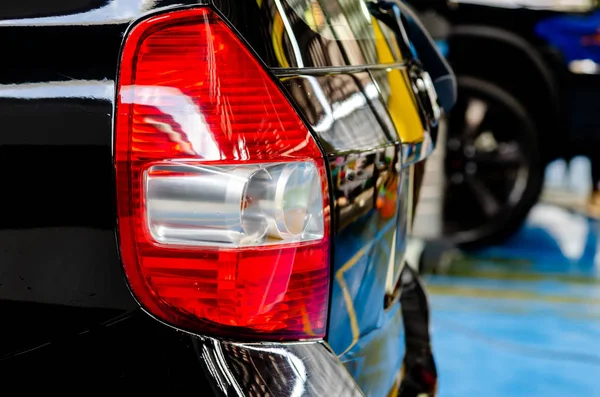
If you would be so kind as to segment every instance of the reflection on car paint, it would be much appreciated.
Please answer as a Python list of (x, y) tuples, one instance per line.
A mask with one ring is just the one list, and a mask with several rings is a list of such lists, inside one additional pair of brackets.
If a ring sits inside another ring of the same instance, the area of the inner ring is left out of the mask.
[[(71, 8), (66, 7), (60, 12), (55, 11), (54, 15), (49, 15), (46, 11), (46, 7), (31, 7), (29, 12), (25, 13), (22, 18), (13, 18), (4, 20), (0, 20), (0, 26), (38, 26), (75, 25), (114, 24), (122, 24), (127, 23), (136, 18), (140, 15), (151, 10), (156, 7), (157, 0), (104, 0), (102, 5), (85, 9), (85, 7), (75, 6), (76, 2), (70, 2), (75, 5)], [(49, 9), (53, 9), (56, 7), (47, 7)], [(197, 2), (194, 3), (203, 3), (203, 1)], [(37, 10), (39, 15), (35, 15)]]
[(363, 89), (360, 87), (372, 87), (372, 80), (367, 72), (362, 73), (319, 76), (307, 76), (288, 78), (283, 78), (284, 84), (293, 97), (302, 105), (304, 113), (323, 145), (326, 152), (340, 152), (384, 146), (392, 142), (392, 131), (381, 125), (376, 114), (371, 110), (370, 103), (378, 94), (376, 90)]
[(320, 341), (285, 343), (237, 343), (210, 338), (192, 337), (192, 342), (202, 364), (205, 368), (214, 390), (219, 397), (240, 396), (256, 397), (265, 395), (298, 397), (302, 396), (319, 397), (332, 394), (353, 397), (362, 396), (354, 380), (324, 342)]
[[(347, 155), (330, 155), (329, 163), (333, 187), (335, 229), (334, 273), (328, 342), (366, 393), (376, 395), (388, 393), (398, 375), (393, 368), (399, 368), (404, 350), (403, 326), (399, 300), (384, 310), (388, 292), (392, 295), (403, 266), (409, 208), (412, 194), (408, 176), (410, 171), (408, 166), (426, 157), (433, 148), (431, 137), (426, 131), (417, 113), (415, 122), (423, 136), (414, 143), (402, 144), (390, 117), (391, 105), (400, 119), (407, 112), (413, 111), (416, 103), (407, 86), (385, 87), (389, 93), (398, 87), (405, 91), (406, 103), (390, 103), (381, 99), (378, 88), (375, 94), (370, 94), (369, 74), (357, 73), (350, 76), (346, 74), (319, 76), (282, 77), (283, 84), (300, 105), (303, 114), (316, 131), (326, 152), (349, 151)], [(355, 152), (358, 144), (368, 147), (380, 147), (364, 152)], [(356, 123), (365, 126), (357, 129)]]
[(55, 81), (36, 83), (10, 84), (0, 85), (0, 98), (23, 99), (68, 99), (66, 98), (79, 99), (86, 98), (107, 101), (111, 101), (114, 97), (114, 81), (72, 80), (70, 81)]
[[(371, 18), (363, 2), (339, 0), (320, 2), (305, 0), (291, 2), (286, 0), (265, 0), (257, 2), (261, 17), (273, 21), (269, 39), (273, 42), (273, 54), (263, 51), (260, 45), (260, 35), (247, 33), (253, 26), (247, 21), (235, 20), (231, 21), (251, 42), (252, 47), (260, 50), (259, 54), (270, 68), (287, 68), (358, 65), (375, 65), (385, 63), (378, 56), (376, 46), (385, 44), (379, 44), (380, 37), (375, 37)], [(227, 13), (228, 2), (223, 0), (215, 0), (215, 6)], [(400, 62), (398, 58), (392, 62)]]
[[(328, 157), (332, 185), (334, 220), (334, 282), (332, 288), (328, 342), (366, 393), (387, 394), (397, 378), (397, 369), (403, 357), (404, 343), (399, 300), (389, 300), (396, 290), (404, 260), (409, 207), (412, 197), (409, 181), (410, 165), (426, 157), (432, 149), (431, 137), (416, 112), (415, 122), (422, 137), (416, 142), (403, 144), (390, 116), (390, 105), (401, 119), (408, 112), (415, 112), (416, 101), (406, 83), (396, 87), (404, 90), (405, 103), (388, 103), (381, 98), (379, 89), (368, 72), (282, 77), (281, 81), (317, 135)], [(395, 354), (385, 358), (385, 351), (393, 347)], [(387, 94), (398, 88), (386, 86)], [(386, 311), (386, 302), (391, 302)]]
[[(410, 143), (418, 142), (423, 140), (423, 121), (421, 115), (418, 111), (412, 85), (409, 81), (406, 69), (392, 68), (384, 70), (370, 71), (380, 91), (382, 100), (386, 105), (401, 142)], [(394, 59), (392, 52), (400, 52), (399, 50), (393, 51), (391, 46), (378, 45), (377, 49), (380, 60), (392, 62)], [(386, 25), (374, 23), (375, 35), (383, 38)]]
[(330, 161), (331, 174), (336, 188), (334, 193), (337, 219), (336, 230), (341, 230), (361, 216), (376, 208), (381, 211), (385, 219), (393, 218), (396, 214), (398, 177), (398, 171), (395, 166), (398, 161), (398, 154), (394, 145), (389, 147), (376, 150), (370, 153), (352, 154), (342, 157), (338, 157)]
[[(370, 306), (370, 313), (377, 313), (376, 306), (383, 308), (384, 290), (390, 261), (392, 261), (393, 274), (397, 275), (400, 270), (406, 233), (406, 205), (408, 196), (407, 171), (400, 174), (396, 168), (399, 160), (399, 154), (395, 146), (391, 146), (386, 149), (380, 149), (369, 154), (351, 155), (330, 160), (335, 187), (334, 194), (335, 229), (338, 235), (334, 254), (336, 259), (335, 278), (339, 285), (348, 314), (352, 338), (349, 342), (331, 342), (334, 350), (342, 356), (360, 336), (365, 334), (378, 322), (359, 315), (361, 325), (355, 318), (355, 305), (359, 304), (361, 312)], [(367, 274), (378, 274), (370, 283), (365, 283), (363, 277)], [(332, 316), (345, 316), (344, 311), (335, 311)], [(392, 255), (392, 248), (395, 244), (397, 250)], [(336, 296), (336, 286), (332, 295)], [(400, 205), (403, 211), (397, 211)], [(393, 229), (398, 224), (396, 233)]]

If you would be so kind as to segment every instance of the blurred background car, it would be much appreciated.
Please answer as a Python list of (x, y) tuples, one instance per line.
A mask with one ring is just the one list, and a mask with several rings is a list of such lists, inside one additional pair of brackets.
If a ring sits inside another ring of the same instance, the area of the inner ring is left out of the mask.
[(529, 0), (410, 0), (456, 73), (458, 82), (458, 102), (446, 121), (448, 126), (443, 164), (444, 178), (441, 233), (458, 246), (469, 249), (487, 246), (503, 241), (518, 231), (542, 193), (547, 165), (560, 158), (569, 160), (578, 155), (590, 157), (592, 186), (586, 210), (592, 214), (600, 214), (600, 195), (597, 190), (600, 179), (600, 160), (593, 156), (600, 150), (600, 120), (596, 116), (600, 111), (600, 12), (596, 10), (597, 2), (590, 0), (548, 1)]
[(458, 102), (439, 129), (436, 150), (426, 164), (407, 262), (419, 268), (430, 295), (432, 336), (440, 382), (439, 397), (482, 395), (489, 397), (526, 397), (600, 396), (600, 380), (592, 376), (600, 364), (598, 320), (600, 316), (600, 226), (598, 206), (598, 175), (600, 124), (597, 116), (600, 104), (599, 45), (600, 19), (597, 2), (572, 0), (493, 1), (489, 0), (445, 1), (409, 0), (458, 75)]

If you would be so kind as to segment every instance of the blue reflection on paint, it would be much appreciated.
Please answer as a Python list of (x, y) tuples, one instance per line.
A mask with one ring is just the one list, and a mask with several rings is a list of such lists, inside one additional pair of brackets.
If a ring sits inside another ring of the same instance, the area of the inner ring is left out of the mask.
[(436, 46), (440, 52), (444, 57), (447, 57), (449, 52), (449, 49), (448, 42), (444, 40), (436, 40), (435, 42)]

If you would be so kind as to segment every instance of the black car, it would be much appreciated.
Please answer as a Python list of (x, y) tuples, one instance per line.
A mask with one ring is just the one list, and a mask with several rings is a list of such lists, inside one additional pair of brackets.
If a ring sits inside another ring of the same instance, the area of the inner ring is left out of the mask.
[(130, 392), (233, 396), (434, 395), (438, 381), (429, 340), (427, 298), (415, 274), (404, 262), (404, 248), (425, 159), (433, 148), (440, 114), (454, 103), (454, 76), (413, 14), (400, 3), (345, 0), (323, 2), (286, 0), (147, 1), (143, 0), (25, 1), (0, 4), (0, 35), (3, 45), (0, 66), (0, 163), (3, 168), (0, 221), (0, 310), (2, 317), (0, 364), (3, 395), (18, 395), (32, 392), (78, 394)]
[(518, 230), (541, 194), (547, 164), (559, 158), (570, 159), (578, 155), (588, 156), (592, 162), (594, 188), (600, 192), (600, 161), (597, 154), (600, 149), (600, 123), (596, 116), (600, 110), (599, 92), (600, 88), (600, 13), (595, 0), (552, 1), (520, 0), (410, 0), (416, 10), (446, 56), (457, 76), (458, 88), (457, 104), (449, 116), (445, 152), (446, 190), (443, 214), (445, 235), (464, 248), (476, 248), (500, 242)]

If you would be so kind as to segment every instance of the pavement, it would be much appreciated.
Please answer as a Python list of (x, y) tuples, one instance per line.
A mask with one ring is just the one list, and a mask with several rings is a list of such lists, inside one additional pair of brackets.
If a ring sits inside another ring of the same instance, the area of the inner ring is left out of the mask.
[(432, 339), (439, 372), (439, 397), (464, 396), (506, 397), (600, 396), (600, 276), (600, 223), (572, 210), (552, 204), (540, 203), (533, 210), (526, 224), (520, 232), (504, 244), (473, 253), (456, 255), (442, 273), (425, 276), (432, 310)]

